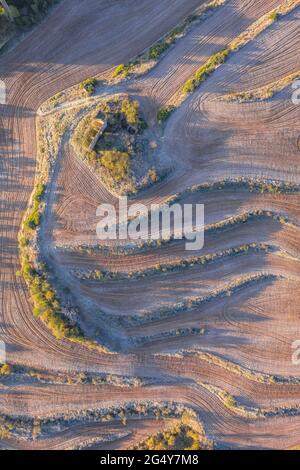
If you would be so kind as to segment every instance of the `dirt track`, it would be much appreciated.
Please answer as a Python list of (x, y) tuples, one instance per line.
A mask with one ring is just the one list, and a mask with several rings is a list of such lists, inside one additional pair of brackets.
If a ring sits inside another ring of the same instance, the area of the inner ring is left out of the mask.
[[(206, 206), (206, 224), (210, 225), (259, 209), (289, 219), (283, 222), (269, 216), (252, 218), (245, 223), (208, 233), (203, 255), (250, 243), (263, 243), (277, 247), (274, 253), (247, 253), (164, 274), (160, 273), (136, 280), (109, 281), (102, 284), (92, 281), (78, 281), (70, 273), (73, 268), (106, 269), (118, 272), (139, 270), (187, 258), (181, 242), (127, 255), (78, 252), (77, 245), (95, 243), (95, 208), (102, 202), (115, 200), (83, 162), (79, 161), (68, 145), (57, 165), (57, 174), (52, 183), (54, 201), (45, 220), (47, 253), (57, 274), (64, 273), (66, 283), (83, 302), (82, 322), (89, 334), (106, 325), (105, 336), (118, 353), (106, 355), (54, 338), (43, 323), (33, 317), (26, 286), (15, 273), (19, 266), (17, 237), (22, 215), (33, 187), (35, 170), (35, 114), (38, 107), (53, 94), (95, 74), (106, 74), (111, 68), (130, 59), (150, 45), (203, 2), (191, 0), (156, 1), (112, 0), (82, 2), (65, 0), (52, 12), (51, 16), (15, 49), (0, 58), (0, 78), (6, 81), (8, 92), (8, 106), (1, 106), (1, 234), (1, 339), (6, 342), (9, 363), (56, 372), (85, 371), (148, 377), (157, 381), (159, 385), (133, 388), (86, 385), (48, 385), (16, 378), (16, 382), (6, 387), (6, 378), (1, 386), (1, 408), (6, 414), (53, 415), (61, 412), (97, 408), (111, 404), (145, 400), (172, 400), (192, 407), (198, 411), (208, 436), (220, 447), (248, 448), (286, 448), (300, 443), (299, 414), (253, 419), (240, 415), (237, 409), (229, 409), (212, 393), (197, 382), (205, 382), (228, 391), (242, 404), (262, 409), (300, 405), (300, 384), (261, 384), (193, 356), (175, 355), (179, 350), (200, 348), (255, 372), (284, 377), (300, 376), (300, 370), (291, 363), (291, 343), (298, 339), (299, 309), (299, 194), (260, 194), (239, 188), (195, 193), (183, 198), (181, 202), (203, 202)], [(299, 184), (299, 167), (296, 143), (299, 131), (299, 110), (291, 103), (290, 90), (285, 90), (271, 100), (244, 104), (224, 102), (218, 98), (229, 93), (261, 87), (300, 69), (299, 42), (300, 8), (262, 33), (223, 64), (169, 119), (164, 134), (163, 151), (172, 156), (174, 170), (167, 179), (136, 198), (144, 202), (161, 202), (196, 184), (238, 177), (261, 177)], [(155, 129), (157, 109), (175, 96), (186, 80), (212, 55), (263, 15), (279, 5), (281, 1), (232, 1), (228, 2), (179, 41), (152, 71), (144, 77), (124, 84), (124, 90), (140, 100), (150, 125)], [(128, 425), (84, 423), (35, 442), (3, 441), (2, 446), (16, 448), (64, 448), (80, 444), (89, 438), (115, 436), (110, 444), (94, 444), (98, 447), (126, 448), (164, 426), (159, 419), (129, 420)], [(262, 274), (273, 276), (242, 287), (232, 293), (189, 308), (189, 301), (226, 289), (232, 283), (241, 284), (250, 276)], [(154, 335), (190, 327), (204, 328), (204, 335), (181, 335), (159, 338)], [(156, 314), (162, 308), (169, 310), (171, 315), (137, 324), (130, 323), (132, 315)], [(53, 250), (53, 243), (72, 246), (71, 250)], [(183, 302), (186, 308), (174, 315), (171, 309)], [(144, 337), (142, 343), (134, 344), (131, 339)], [(165, 380), (171, 378), (175, 384), (166, 385)], [(130, 433), (120, 439), (118, 432)]]

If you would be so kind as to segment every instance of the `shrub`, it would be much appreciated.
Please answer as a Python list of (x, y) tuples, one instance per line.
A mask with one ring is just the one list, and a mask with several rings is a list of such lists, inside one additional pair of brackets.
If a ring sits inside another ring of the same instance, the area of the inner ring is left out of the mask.
[(36, 187), (33, 199), (34, 199), (34, 202), (40, 202), (44, 194), (45, 190), (45, 185), (42, 183), (38, 183)]
[(237, 405), (236, 401), (233, 396), (228, 393), (226, 393), (226, 395), (224, 397), (224, 401), (226, 406), (230, 408), (235, 408)]
[(88, 96), (91, 96), (94, 92), (97, 84), (97, 80), (94, 78), (89, 78), (80, 83), (80, 88), (84, 90)]
[(191, 427), (187, 425), (181, 423), (166, 431), (160, 432), (155, 435), (150, 436), (136, 447), (136, 449), (141, 450), (200, 450), (202, 446), (201, 444), (202, 436), (199, 432), (195, 430)]
[(9, 364), (5, 363), (5, 364), (0, 365), (0, 375), (8, 375), (12, 372), (12, 368)]
[(124, 115), (128, 124), (134, 127), (138, 127), (140, 123), (139, 114), (139, 105), (138, 101), (131, 101), (127, 98), (123, 100), (121, 108), (121, 111)]
[(148, 172), (148, 177), (151, 183), (156, 183), (159, 179), (159, 177), (155, 168), (153, 166)]
[(170, 106), (163, 107), (159, 110), (157, 114), (157, 118), (158, 122), (165, 122), (173, 112), (175, 109), (175, 107), (170, 105)]
[(122, 76), (126, 78), (129, 74), (130, 70), (133, 68), (133, 64), (129, 63), (130, 64), (120, 64), (115, 70), (113, 74), (114, 77)]
[(110, 171), (114, 180), (119, 181), (123, 180), (127, 176), (129, 167), (129, 154), (125, 152), (121, 152), (117, 150), (109, 150), (101, 152), (101, 164)]
[(154, 60), (156, 59), (164, 52), (169, 48), (170, 44), (169, 44), (164, 40), (162, 40), (150, 47), (149, 52), (149, 59)]
[(176, 27), (167, 34), (164, 38), (160, 40), (150, 47), (149, 52), (149, 59), (151, 60), (155, 60), (162, 54), (173, 44), (174, 44), (178, 36), (183, 33), (187, 25), (196, 19), (195, 15), (194, 17), (187, 18), (185, 22), (181, 25)]
[(39, 183), (36, 188), (33, 198), (33, 207), (32, 209), (25, 220), (24, 225), (28, 228), (35, 229), (40, 223), (40, 203), (43, 195), (45, 191), (45, 185), (41, 183)]
[(13, 18), (18, 18), (20, 15), (20, 13), (17, 7), (13, 5), (11, 5), (9, 6), (10, 14)]
[(281, 15), (277, 12), (275, 11), (271, 13), (269, 17), (270, 20), (274, 22), (278, 20), (280, 16)]

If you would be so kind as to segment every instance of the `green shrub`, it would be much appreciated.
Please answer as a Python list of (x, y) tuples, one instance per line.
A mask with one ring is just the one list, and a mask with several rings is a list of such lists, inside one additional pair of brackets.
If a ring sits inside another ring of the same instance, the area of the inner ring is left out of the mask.
[(34, 202), (40, 202), (44, 194), (45, 190), (45, 185), (42, 183), (38, 183), (40, 184), (37, 184), (33, 198)]
[(84, 90), (88, 94), (86, 95), (91, 96), (94, 92), (97, 84), (97, 80), (94, 78), (89, 78), (80, 83), (80, 88)]
[(25, 220), (25, 226), (28, 228), (35, 229), (38, 225), (39, 227), (41, 215), (40, 214), (40, 203), (43, 195), (45, 191), (45, 185), (41, 183), (39, 183), (36, 188), (33, 198), (33, 207), (32, 209)]
[(130, 71), (133, 67), (133, 64), (131, 63), (127, 64), (120, 64), (115, 70), (113, 74), (114, 77), (122, 76), (126, 78), (127, 77), (128, 77)]
[(228, 393), (226, 393), (224, 397), (224, 401), (227, 407), (231, 408), (235, 408), (237, 405), (236, 401), (233, 396)]
[(129, 168), (129, 154), (125, 152), (121, 152), (117, 150), (109, 150), (101, 152), (101, 164), (110, 171), (115, 181), (121, 181), (127, 176)]
[(202, 447), (201, 443), (202, 437), (198, 431), (187, 425), (179, 424), (168, 430), (160, 432), (155, 435), (150, 436), (138, 445), (135, 449), (140, 450), (200, 450)]
[(281, 15), (277, 12), (275, 11), (271, 13), (269, 17), (270, 20), (274, 22), (278, 20), (280, 16)]
[(9, 364), (5, 363), (5, 364), (0, 365), (0, 375), (8, 375), (12, 372), (12, 368)]
[(157, 114), (157, 118), (158, 122), (165, 122), (173, 112), (175, 109), (175, 107), (170, 105), (170, 106), (163, 107), (159, 110)]
[(155, 60), (162, 54), (173, 44), (174, 44), (178, 36), (183, 33), (183, 32), (188, 24), (195, 20), (196, 18), (194, 15), (193, 17), (187, 18), (183, 24), (176, 27), (171, 30), (164, 38), (160, 40), (150, 47), (149, 52), (149, 59), (151, 60)]
[(34, 208), (27, 217), (25, 221), (26, 228), (27, 227), (33, 229), (34, 229), (38, 226), (39, 226), (41, 217), (38, 208)]
[(149, 59), (154, 60), (158, 58), (161, 54), (167, 50), (170, 46), (165, 40), (162, 40), (150, 47), (149, 52)]
[(124, 115), (128, 124), (134, 127), (138, 127), (140, 123), (139, 112), (139, 105), (138, 101), (131, 101), (127, 98), (123, 100), (121, 108), (121, 111)]

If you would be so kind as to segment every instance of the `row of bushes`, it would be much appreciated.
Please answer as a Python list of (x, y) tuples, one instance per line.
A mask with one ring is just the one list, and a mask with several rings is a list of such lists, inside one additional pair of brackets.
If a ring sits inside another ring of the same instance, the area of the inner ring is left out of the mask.
[(35, 229), (40, 223), (41, 212), (40, 211), (40, 205), (45, 189), (45, 185), (41, 183), (39, 183), (36, 188), (33, 198), (33, 206), (31, 210), (25, 220), (24, 223), (27, 228)]
[(36, 241), (36, 230), (40, 224), (41, 219), (42, 201), (46, 186), (42, 183), (38, 183), (33, 196), (32, 208), (24, 221), (23, 227), (19, 237), (19, 246), (21, 270), (16, 275), (22, 275), (28, 286), (33, 307), (33, 314), (43, 320), (57, 339), (67, 338), (75, 342), (81, 343), (89, 347), (93, 347), (102, 351), (106, 351), (106, 349), (87, 339), (83, 335), (79, 327), (72, 324), (66, 316), (61, 313), (61, 307), (54, 290), (47, 279), (46, 270), (45, 266), (38, 270), (35, 266), (34, 259), (35, 255), (35, 249), (33, 245)]
[(257, 192), (263, 194), (288, 194), (298, 192), (300, 191), (300, 185), (277, 181), (270, 181), (247, 178), (236, 178), (238, 179), (233, 179), (195, 185), (175, 195), (168, 199), (168, 205), (173, 204), (181, 200), (185, 197), (193, 193), (197, 192), (216, 191), (229, 189), (235, 191), (242, 190), (246, 190), (250, 192)]
[(160, 40), (150, 47), (148, 56), (150, 60), (156, 60), (161, 55), (176, 42), (177, 39), (187, 31), (191, 24), (195, 22), (201, 18), (205, 13), (218, 7), (223, 4), (223, 1), (214, 0), (209, 3), (199, 10), (200, 11), (190, 15), (179, 25), (174, 28), (168, 33)]
[(133, 343), (137, 346), (138, 345), (144, 344), (152, 342), (159, 341), (166, 338), (172, 338), (188, 336), (197, 336), (202, 335), (206, 332), (203, 328), (191, 327), (186, 328), (179, 328), (166, 331), (152, 335), (145, 336), (133, 337), (132, 338)]
[(127, 64), (121, 64), (115, 69), (114, 74), (115, 77), (121, 76), (125, 78), (129, 76), (130, 72), (134, 70), (135, 66), (139, 64), (145, 60), (156, 60), (165, 52), (176, 42), (178, 38), (182, 37), (188, 31), (191, 24), (195, 22), (203, 17), (205, 13), (218, 7), (225, 2), (222, 0), (212, 0), (211, 2), (203, 6), (199, 11), (192, 14), (185, 18), (183, 22), (174, 28), (161, 39), (159, 40), (150, 47), (147, 53), (140, 56), (134, 61), (132, 61)]
[(255, 252), (263, 252), (267, 253), (273, 249), (271, 246), (265, 244), (249, 243), (243, 245), (200, 256), (195, 256), (188, 259), (184, 259), (166, 264), (158, 264), (150, 268), (144, 270), (125, 272), (102, 271), (98, 270), (94, 271), (89, 271), (85, 274), (77, 276), (85, 279), (102, 280), (127, 279), (138, 279), (159, 273), (167, 273), (195, 266), (199, 266), (208, 264), (212, 262), (232, 256)]
[(45, 274), (37, 271), (30, 260), (28, 254), (22, 250), (21, 257), (21, 270), (19, 274), (22, 274), (29, 288), (31, 298), (33, 305), (33, 314), (38, 317), (39, 317), (46, 323), (56, 338), (61, 339), (65, 337), (72, 338), (82, 337), (82, 335), (77, 327), (70, 324), (66, 318), (60, 312), (60, 305), (58, 300), (57, 300), (55, 292), (46, 278)]
[(279, 276), (266, 273), (259, 273), (257, 274), (249, 275), (236, 280), (229, 284), (225, 287), (214, 291), (205, 296), (195, 297), (182, 302), (175, 304), (171, 307), (164, 307), (154, 312), (145, 313), (142, 317), (138, 315), (132, 315), (116, 317), (122, 319), (123, 324), (127, 326), (145, 325), (146, 324), (171, 317), (193, 309), (219, 298), (230, 297), (235, 292), (241, 289), (257, 283), (257, 282), (277, 280)]
[(161, 40), (157, 42), (152, 46), (150, 47), (149, 52), (149, 59), (151, 60), (155, 60), (162, 54), (173, 44), (174, 44), (178, 36), (183, 33), (184, 30), (186, 26), (185, 22), (184, 24), (181, 25), (176, 27)]
[(218, 66), (225, 62), (230, 53), (230, 48), (225, 48), (215, 54), (202, 66), (197, 70), (193, 77), (186, 82), (183, 88), (184, 93), (190, 93), (197, 89), (201, 83), (205, 80), (207, 76), (211, 74)]
[(283, 15), (287, 14), (297, 6), (297, 2), (289, 1), (291, 2), (284, 2), (281, 6), (274, 10), (270, 14), (265, 15), (263, 22), (254, 25), (249, 35), (249, 30), (247, 30), (230, 43), (227, 48), (225, 48), (213, 55), (203, 66), (199, 68), (191, 79), (186, 82), (183, 89), (184, 93), (190, 93), (194, 91), (208, 75), (209, 75), (220, 65), (225, 62), (230, 53), (237, 50), (259, 34), (264, 29), (272, 23), (278, 20)]

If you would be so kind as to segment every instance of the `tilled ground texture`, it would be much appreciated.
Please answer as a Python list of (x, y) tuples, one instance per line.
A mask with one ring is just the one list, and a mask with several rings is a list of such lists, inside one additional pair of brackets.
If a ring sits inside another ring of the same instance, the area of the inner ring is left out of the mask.
[[(0, 78), (7, 86), (7, 105), (1, 105), (0, 139), (1, 149), (1, 224), (0, 229), (1, 271), (0, 338), (6, 343), (7, 359), (14, 372), (0, 378), (2, 421), (15, 420), (7, 433), (1, 430), (0, 448), (75, 448), (128, 449), (167, 426), (185, 410), (193, 411), (216, 448), (288, 449), (300, 443), (300, 369), (292, 362), (293, 344), (298, 339), (300, 282), (299, 108), (291, 101), (292, 87), (286, 78), (300, 70), (300, 5), (270, 22), (272, 10), (290, 2), (271, 0), (228, 0), (212, 10), (176, 41), (148, 73), (105, 88), (105, 93), (125, 93), (138, 101), (157, 146), (157, 156), (171, 168), (164, 179), (135, 195), (133, 200), (147, 205), (175, 200), (181, 204), (200, 203), (205, 205), (205, 244), (203, 250), (186, 252), (184, 240), (127, 249), (115, 242), (103, 247), (96, 238), (96, 208), (102, 203), (117, 204), (117, 196), (110, 193), (88, 164), (76, 155), (66, 132), (57, 153), (44, 200), (46, 206), (40, 227), (39, 250), (50, 269), (51, 280), (60, 297), (74, 309), (85, 336), (107, 347), (107, 353), (63, 339), (56, 339), (46, 325), (33, 315), (26, 282), (19, 276), (18, 233), (34, 184), (36, 157), (36, 116), (39, 108), (48, 98), (92, 76), (104, 81), (115, 67), (136, 57), (206, 2), (197, 0), (86, 0), (63, 0), (51, 13), (48, 18), (17, 46), (0, 57)], [(258, 20), (265, 21), (266, 27), (235, 51), (191, 94), (183, 95), (184, 84), (216, 53), (247, 31), (253, 31)], [(170, 103), (177, 108), (163, 125), (157, 123), (157, 111)], [(272, 96), (263, 97), (263, 90), (276, 82), (288, 83)], [(105, 279), (94, 275), (101, 270)]]

